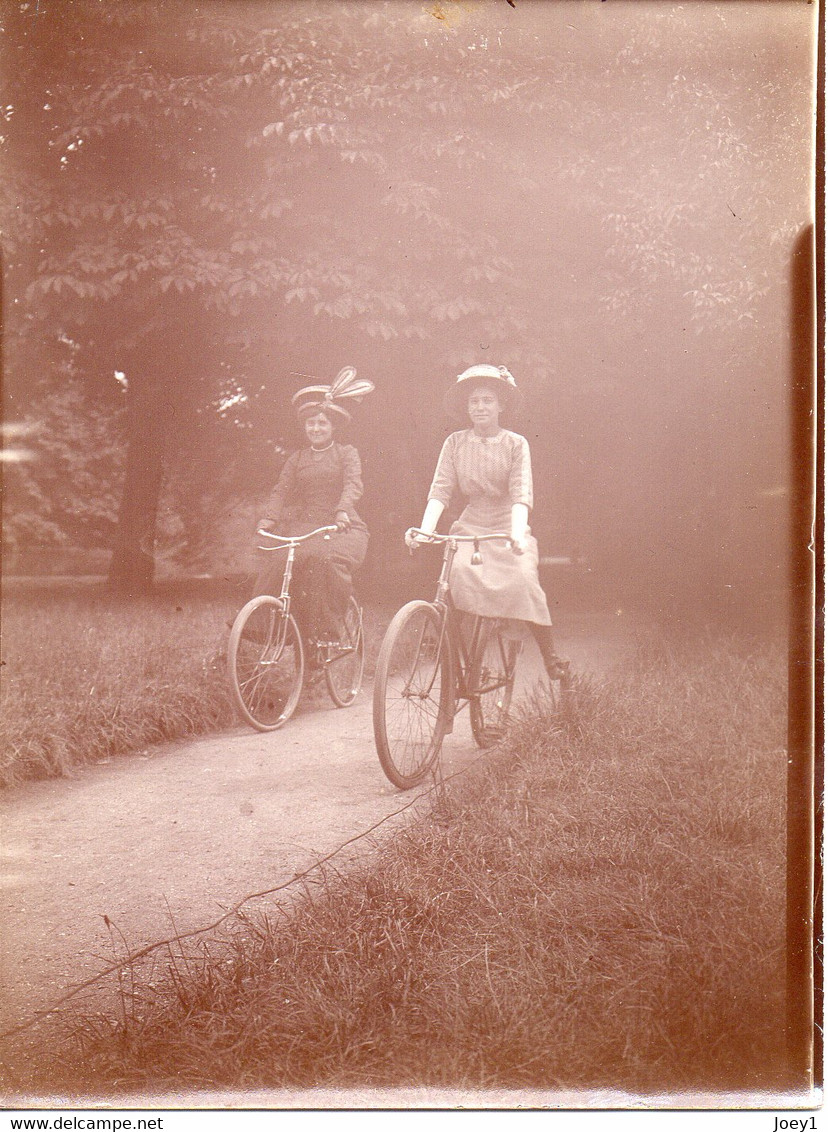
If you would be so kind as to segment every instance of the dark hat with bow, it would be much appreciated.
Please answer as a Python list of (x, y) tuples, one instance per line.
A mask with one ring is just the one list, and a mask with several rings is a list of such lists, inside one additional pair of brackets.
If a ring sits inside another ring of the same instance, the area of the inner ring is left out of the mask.
[(359, 404), (364, 397), (374, 390), (375, 386), (371, 381), (357, 378), (354, 366), (344, 366), (331, 385), (313, 385), (305, 387), (294, 394), (291, 400), (300, 421), (304, 421), (307, 417), (322, 412), (331, 418), (335, 417), (346, 421), (350, 420), (350, 414), (341, 402)]

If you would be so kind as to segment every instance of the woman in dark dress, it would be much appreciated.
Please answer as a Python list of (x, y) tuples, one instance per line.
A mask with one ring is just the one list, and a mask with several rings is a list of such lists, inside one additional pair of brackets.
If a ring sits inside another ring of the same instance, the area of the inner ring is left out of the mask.
[[(369, 537), (367, 528), (355, 507), (363, 492), (360, 457), (355, 447), (334, 440), (336, 426), (351, 419), (342, 402), (358, 402), (375, 388), (371, 382), (357, 379), (353, 367), (345, 367), (330, 386), (309, 386), (296, 393), (291, 400), (309, 443), (287, 459), (258, 527), (277, 534), (302, 535), (325, 525), (337, 525), (336, 534), (316, 537), (297, 547), (292, 586), (293, 609), (305, 637), (315, 640), (333, 639), (352, 592), (352, 575), (365, 559)], [(262, 551), (262, 564), (255, 583), (254, 594), (280, 594), (284, 564), (284, 552)]]

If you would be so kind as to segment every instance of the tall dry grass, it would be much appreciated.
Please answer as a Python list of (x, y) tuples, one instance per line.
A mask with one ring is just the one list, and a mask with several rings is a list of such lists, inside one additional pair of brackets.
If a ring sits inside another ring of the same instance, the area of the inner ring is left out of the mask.
[(225, 622), (233, 605), (226, 599), (190, 597), (126, 602), (109, 600), (99, 592), (56, 592), (46, 594), (18, 594), (4, 599), (2, 629), (2, 680), (0, 684), (0, 784), (10, 785), (25, 779), (69, 774), (80, 764), (135, 751), (157, 741), (199, 734), (235, 721), (220, 655), (227, 633)]
[[(2, 665), (0, 669), (0, 786), (9, 786), (28, 779), (67, 775), (82, 764), (136, 752), (153, 743), (199, 735), (240, 723), (230, 696), (224, 653), (229, 633), (227, 624), (247, 598), (245, 586), (213, 592), (185, 584), (161, 587), (156, 597), (139, 600), (115, 600), (98, 587), (19, 589), (4, 593), (2, 607)], [(365, 610), (366, 676), (370, 676), (390, 612), (372, 607)], [(303, 703), (310, 706), (325, 690), (306, 688)]]
[(579, 688), (577, 714), (563, 721), (541, 697), (520, 718), (501, 747), (448, 787), (430, 813), (343, 874), (329, 871), (278, 917), (240, 920), (232, 936), (170, 961), (165, 975), (137, 984), (120, 1018), (85, 1020), (79, 1026), (89, 1086), (164, 1089), (191, 1087), (327, 1087), (608, 1088), (645, 1092), (774, 1088), (783, 1059), (785, 686), (778, 651), (712, 637), (673, 648), (658, 637), (643, 643), (636, 662), (607, 686)]

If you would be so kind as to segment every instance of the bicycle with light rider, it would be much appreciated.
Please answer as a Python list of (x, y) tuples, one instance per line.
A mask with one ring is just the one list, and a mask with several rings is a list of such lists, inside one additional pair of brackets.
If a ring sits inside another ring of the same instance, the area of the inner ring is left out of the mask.
[[(443, 545), (443, 560), (434, 601), (414, 600), (401, 607), (389, 625), (378, 655), (373, 696), (373, 720), (376, 749), (385, 775), (400, 789), (409, 789), (424, 779), (438, 759), (445, 735), (452, 731), (455, 716), (468, 702), (473, 735), (480, 748), (489, 748), (503, 736), (512, 702), (516, 668), (522, 645), (507, 620), (457, 611), (451, 604), (449, 585), (453, 561), (460, 543), (474, 543), (471, 565), (482, 564), (481, 544), (490, 540), (514, 544), (509, 534), (439, 535), (411, 527), (406, 536), (415, 536), (418, 542)], [(558, 699), (569, 685), (568, 667), (562, 669), (552, 694)]]

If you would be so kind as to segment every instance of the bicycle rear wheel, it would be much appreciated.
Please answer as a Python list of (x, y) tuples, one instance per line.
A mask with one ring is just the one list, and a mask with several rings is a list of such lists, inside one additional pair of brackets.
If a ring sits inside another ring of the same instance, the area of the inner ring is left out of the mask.
[(483, 748), (490, 747), (500, 739), (504, 733), (512, 700), (517, 660), (521, 650), (521, 641), (506, 638), (499, 622), (486, 619), (480, 627), (480, 635), (475, 657), (471, 661), (469, 683), (469, 705), (472, 730), (477, 744)]
[(401, 789), (411, 788), (423, 779), (439, 754), (443, 739), (454, 713), (454, 685), (453, 666), (449, 641), (444, 635), (441, 642), (441, 616), (432, 604), (414, 600), (400, 609), (389, 625), (378, 656), (374, 687), (373, 714), (375, 741), (380, 762), (388, 780)]
[(325, 661), (325, 679), (330, 696), (338, 707), (346, 707), (353, 703), (361, 687), (364, 667), (364, 641), (361, 611), (353, 595), (349, 600), (340, 629), (339, 645), (331, 647)]
[(269, 595), (262, 595), (254, 598), (241, 609), (233, 624), (228, 645), (228, 666), (233, 696), (240, 713), (246, 722), (259, 731), (272, 731), (282, 726), (294, 712), (301, 693), (304, 670), (304, 652), (297, 625), (292, 615), (285, 614), (281, 601)]

